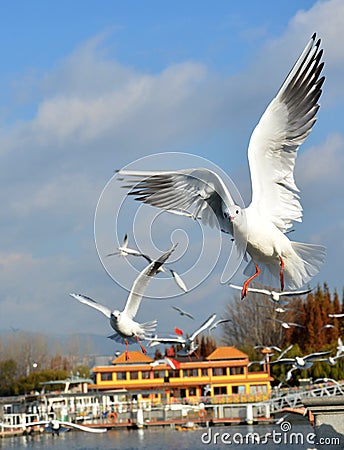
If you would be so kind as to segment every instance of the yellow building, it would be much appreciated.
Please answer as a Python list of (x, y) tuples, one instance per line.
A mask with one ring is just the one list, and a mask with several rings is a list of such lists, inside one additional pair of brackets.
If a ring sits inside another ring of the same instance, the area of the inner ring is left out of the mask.
[(253, 401), (265, 399), (270, 394), (270, 382), (274, 380), (267, 371), (255, 372), (248, 372), (248, 356), (234, 347), (219, 347), (203, 360), (190, 361), (186, 358), (178, 358), (178, 368), (173, 369), (166, 364), (152, 367), (153, 359), (137, 351), (129, 352), (129, 360), (126, 361), (124, 353), (112, 361), (113, 365), (94, 367), (95, 384), (89, 386), (90, 390), (104, 391), (109, 390), (125, 389), (129, 392), (137, 392), (144, 391), (142, 398), (159, 401), (161, 400), (161, 392), (165, 393), (164, 397), (167, 402), (183, 399), (199, 401), (200, 397), (207, 395), (213, 397), (222, 397), (222, 401)]

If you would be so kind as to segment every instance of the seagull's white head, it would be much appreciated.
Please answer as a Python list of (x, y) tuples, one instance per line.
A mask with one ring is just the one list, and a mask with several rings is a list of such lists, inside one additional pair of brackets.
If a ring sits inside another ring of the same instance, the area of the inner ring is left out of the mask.
[(240, 206), (236, 205), (231, 205), (225, 213), (225, 218), (228, 213), (228, 219), (232, 222), (236, 223), (240, 223), (242, 219), (243, 215), (243, 211)]
[(121, 315), (121, 312), (119, 310), (115, 310), (111, 313), (111, 317), (116, 321), (118, 321)]
[(296, 363), (300, 366), (304, 366), (305, 364), (305, 360), (301, 357), (296, 356), (295, 359)]

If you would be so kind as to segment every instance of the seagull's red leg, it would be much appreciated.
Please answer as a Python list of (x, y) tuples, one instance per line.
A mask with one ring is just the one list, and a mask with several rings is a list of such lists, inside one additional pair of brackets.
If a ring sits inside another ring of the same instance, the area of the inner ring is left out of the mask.
[(281, 256), (279, 257), (280, 261), (280, 279), (281, 291), (285, 290), (284, 289), (284, 262)]
[(248, 292), (248, 287), (250, 282), (251, 282), (260, 274), (260, 270), (257, 264), (255, 266), (256, 271), (255, 274), (248, 278), (245, 282), (242, 289), (241, 299), (243, 300), (246, 296)]
[(136, 339), (138, 343), (139, 344), (142, 351), (142, 353), (146, 354), (147, 352), (147, 351), (143, 345), (141, 343), (138, 337), (139, 336), (135, 336)]
[(125, 352), (125, 360), (129, 360), (128, 344), (128, 342), (126, 338), (125, 340), (126, 349)]
[(197, 352), (195, 350), (194, 355), (195, 355), (198, 360), (199, 358), (199, 356)]

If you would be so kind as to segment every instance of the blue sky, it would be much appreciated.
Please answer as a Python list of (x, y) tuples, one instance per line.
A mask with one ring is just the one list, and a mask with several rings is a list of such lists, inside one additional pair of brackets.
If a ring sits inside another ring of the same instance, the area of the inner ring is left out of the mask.
[[(84, 293), (110, 306), (122, 308), (127, 293), (107, 275), (98, 257), (93, 237), (93, 219), (99, 196), (115, 170), (148, 155), (167, 151), (191, 153), (216, 163), (233, 179), (246, 202), (250, 199), (247, 145), (252, 130), (311, 35), (316, 31), (323, 42), (326, 80), (317, 123), (301, 150), (296, 165), (296, 180), (300, 190), (305, 220), (296, 228), (294, 240), (325, 244), (328, 249), (328, 260), (314, 283), (327, 281), (332, 289), (343, 289), (341, 262), (344, 249), (343, 241), (344, 223), (343, 209), (344, 131), (342, 120), (344, 61), (344, 6), (341, 0), (310, 1), (218, 1), (160, 2), (156, 1), (102, 2), (6, 2), (1, 11), (0, 50), (3, 57), (0, 69), (0, 195), (2, 206), (0, 265), (0, 330), (11, 326), (34, 331), (65, 333), (87, 331), (107, 335), (110, 330), (103, 317), (70, 299), (68, 293), (74, 291)], [(165, 303), (147, 299), (136, 318), (140, 321), (158, 318), (160, 331), (170, 330), (171, 305), (176, 304), (190, 310), (200, 322), (213, 312), (220, 314), (233, 292), (218, 281), (220, 268), (207, 278), (201, 287)], [(218, 298), (209, 311), (209, 294)], [(116, 259), (114, 270), (122, 271), (122, 261)], [(189, 323), (175, 315), (176, 321), (187, 327)], [(185, 267), (182, 259), (176, 269), (183, 273)], [(132, 225), (121, 224), (120, 233)]]

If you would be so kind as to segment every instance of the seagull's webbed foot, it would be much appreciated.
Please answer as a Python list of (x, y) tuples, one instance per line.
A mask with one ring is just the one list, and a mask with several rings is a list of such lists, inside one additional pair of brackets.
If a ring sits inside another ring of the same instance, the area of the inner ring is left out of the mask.
[(284, 289), (284, 262), (281, 256), (279, 257), (280, 263), (280, 281), (281, 291), (285, 290)]
[(142, 353), (145, 354), (147, 353), (147, 351), (140, 341), (138, 337), (139, 336), (135, 336), (135, 337), (137, 341), (140, 346)]
[(259, 276), (260, 272), (259, 266), (256, 263), (255, 267), (256, 271), (255, 274), (248, 278), (245, 282), (243, 286), (241, 296), (241, 300), (243, 300), (247, 295), (248, 291), (248, 287), (251, 282), (257, 277)]

